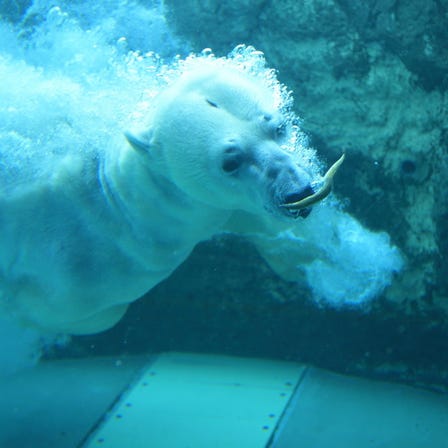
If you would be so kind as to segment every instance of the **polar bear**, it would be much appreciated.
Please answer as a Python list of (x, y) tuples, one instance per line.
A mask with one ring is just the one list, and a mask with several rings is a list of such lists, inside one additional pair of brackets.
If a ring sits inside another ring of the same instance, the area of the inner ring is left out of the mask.
[[(283, 255), (290, 244), (276, 240), (275, 236), (298, 224), (296, 218), (306, 218), (311, 207), (329, 194), (332, 179), (342, 159), (330, 169), (318, 188), (314, 186), (313, 172), (299, 164), (296, 157), (281, 146), (291, 124), (280, 110), (270, 89), (242, 71), (222, 64), (204, 63), (188, 71), (156, 98), (144, 128), (125, 132), (120, 144), (92, 152), (88, 157), (75, 151), (60, 155), (49, 173), (4, 191), (0, 195), (0, 296), (4, 310), (26, 323), (44, 330), (76, 334), (95, 333), (111, 327), (121, 318), (129, 305), (166, 277), (186, 259), (197, 243), (221, 232), (239, 232), (248, 236), (277, 271), (287, 277), (303, 259), (292, 249), (293, 257), (279, 257), (273, 247), (283, 247)], [(321, 249), (314, 252), (314, 258), (323, 254)]]

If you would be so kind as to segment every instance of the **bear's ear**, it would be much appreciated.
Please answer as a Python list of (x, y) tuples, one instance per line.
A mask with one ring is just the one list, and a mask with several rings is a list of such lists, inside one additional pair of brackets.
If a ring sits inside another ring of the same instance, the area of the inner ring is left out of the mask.
[(150, 140), (151, 142), (152, 131), (150, 130), (143, 133), (134, 133), (129, 131), (125, 131), (124, 134), (129, 143), (134, 149), (140, 153), (147, 155), (151, 149), (151, 145)]

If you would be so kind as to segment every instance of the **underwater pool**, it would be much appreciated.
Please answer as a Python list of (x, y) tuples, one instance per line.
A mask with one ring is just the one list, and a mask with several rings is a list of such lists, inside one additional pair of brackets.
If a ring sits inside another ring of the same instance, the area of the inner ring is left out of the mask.
[[(344, 2), (316, 0), (309, 2), (220, 2), (110, 0), (97, 2), (31, 0), (0, 3), (0, 390), (8, 405), (3, 407), (0, 447), (136, 446), (175, 447), (191, 446), (256, 447), (323, 446), (448, 446), (443, 430), (448, 418), (447, 234), (447, 111), (444, 15), (448, 12), (440, 2), (367, 2), (363, 11)], [(125, 399), (130, 396), (141, 404), (130, 411)], [(148, 374), (149, 392), (138, 389)], [(185, 409), (196, 409), (192, 420)], [(345, 163), (333, 165), (345, 153)]]

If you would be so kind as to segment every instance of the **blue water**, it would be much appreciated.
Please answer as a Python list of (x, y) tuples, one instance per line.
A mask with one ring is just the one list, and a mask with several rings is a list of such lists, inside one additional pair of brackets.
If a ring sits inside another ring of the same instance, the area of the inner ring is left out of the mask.
[[(124, 388), (151, 355), (162, 352), (192, 352), (293, 361), (347, 374), (400, 382), (443, 392), (448, 391), (448, 341), (445, 315), (431, 309), (424, 313), (403, 307), (400, 300), (402, 294), (396, 281), (409, 265), (403, 250), (396, 245), (397, 235), (369, 229), (367, 216), (350, 214), (350, 199), (338, 194), (337, 179), (335, 191), (308, 216), (260, 241), (255, 233), (244, 236), (227, 233), (199, 243), (187, 260), (170, 275), (133, 304), (118, 324), (103, 333), (80, 336), (55, 333), (21, 320), (8, 284), (8, 268), (0, 257), (0, 384), (11, 384), (24, 393), (16, 394), (12, 387), (3, 408), (10, 417), (28, 415), (29, 420), (19, 420), (30, 432), (23, 440), (34, 448), (45, 446), (45, 432), (53, 432), (51, 420), (45, 428), (35, 424), (39, 408), (45, 407), (46, 393), (79, 396), (80, 415), (96, 407), (88, 401), (106, 391), (101, 374), (112, 384), (121, 374), (119, 388)], [(156, 98), (188, 70), (210, 61), (247, 73), (253, 81), (268, 87), (281, 111), (287, 116), (288, 134), (283, 145), (319, 184), (328, 164), (303, 132), (294, 93), (279, 81), (276, 69), (249, 41), (218, 55), (179, 36), (169, 22), (163, 1), (109, 0), (96, 2), (78, 1), (21, 0), (12, 2), (0, 1), (0, 199), (12, 200), (38, 187), (41, 179), (52, 178), (54, 167), (75, 156), (83, 160), (99, 159), (123, 143), (124, 131), (143, 129)], [(56, 362), (67, 377), (52, 377), (53, 372), (28, 382), (26, 374)], [(0, 444), (6, 448), (23, 447), (19, 428), (17, 440), (4, 442), (0, 423)], [(338, 175), (345, 187), (351, 183), (344, 165)], [(8, 222), (8, 216), (0, 210), (0, 224)], [(60, 448), (65, 448), (66, 434), (60, 434)], [(94, 371), (88, 370), (91, 361), (96, 362)], [(198, 28), (198, 41), (204, 38)]]
[[(13, 372), (22, 366), (35, 363), (41, 356), (62, 356), (78, 353), (93, 355), (178, 349), (205, 351), (239, 352), (244, 354), (309, 360), (340, 369), (362, 356), (372, 340), (387, 350), (386, 334), (392, 334), (395, 323), (382, 327), (371, 323), (381, 321), (381, 313), (367, 314), (406, 263), (399, 249), (392, 244), (386, 232), (374, 233), (344, 211), (345, 198), (332, 196), (322, 208), (316, 210), (302, 224), (306, 238), (287, 231), (276, 235), (280, 263), (272, 262), (271, 267), (289, 281), (280, 280), (249, 243), (227, 236), (199, 246), (189, 261), (176, 272), (172, 280), (160, 285), (133, 308), (118, 327), (110, 332), (65, 342), (65, 352), (59, 352), (59, 343), (65, 336), (42, 333), (29, 326), (17, 326), (9, 297), (2, 297), (11, 316), (3, 317), (1, 338), (4, 342), (2, 366), (3, 372)], [(45, 1), (2, 3), (0, 30), (0, 141), (1, 194), (8, 195), (20, 188), (32, 188), (33, 182), (51, 174), (52, 166), (67, 154), (89, 155), (102, 152), (105, 145), (118, 142), (126, 129), (141, 127), (154, 98), (177, 78), (189, 63), (215, 56), (176, 36), (167, 23), (162, 2), (112, 1), (98, 2), (51, 2)], [(261, 53), (245, 46), (228, 55), (227, 63), (241, 66), (277, 91), (280, 106), (290, 110), (292, 98), (286, 87), (282, 88)], [(297, 130), (291, 146), (302, 151), (311, 171), (318, 177), (325, 165), (308, 145), (307, 139)], [(296, 272), (281, 272), (282, 249), (312, 254), (312, 259)], [(337, 340), (340, 347), (349, 347), (346, 358), (339, 360), (327, 338)], [(372, 339), (357, 332), (362, 326), (385, 332)], [(325, 336), (315, 330), (322, 326), (329, 332)], [(291, 110), (291, 121), (301, 123)], [(346, 332), (341, 329), (344, 325), (354, 327)], [(411, 331), (405, 321), (405, 333)]]
[[(208, 50), (184, 59), (190, 49), (188, 43), (175, 37), (166, 23), (163, 7), (157, 1), (144, 6), (138, 2), (103, 2), (96, 4), (63, 2), (56, 5), (37, 1), (22, 6), (19, 12), (4, 8), (1, 26), (2, 40), (0, 44), (0, 97), (2, 105), (0, 109), (1, 176), (2, 194), (9, 196), (37, 187), (39, 179), (49, 177), (55, 164), (61, 163), (67, 155), (76, 155), (82, 158), (99, 157), (111, 146), (120, 143), (124, 131), (143, 126), (154, 97), (174, 80), (191, 64), (215, 57)], [(314, 302), (339, 307), (369, 304), (391, 283), (392, 277), (403, 265), (399, 250), (391, 245), (387, 234), (371, 232), (341, 210), (341, 202), (334, 198), (324, 207), (320, 207), (301, 225), (303, 230), (300, 236), (288, 231), (275, 235), (275, 247), (287, 257), (308, 253), (310, 259), (290, 272), (284, 272), (280, 255), (269, 252), (271, 266), (284, 277), (308, 287)], [(4, 326), (4, 340), (14, 340), (18, 347), (6, 351), (4, 371), (12, 371), (23, 362), (27, 364), (39, 358), (42, 347), (50, 346), (54, 336), (37, 332), (34, 328), (25, 327), (25, 336), (21, 339), (11, 328), (15, 313), (13, 298), (3, 293), (10, 318)], [(294, 123), (300, 122), (291, 111), (292, 98), (286, 87), (282, 87), (276, 79), (275, 72), (268, 69), (261, 52), (241, 46), (221, 61), (248, 71), (259, 82), (268, 84), (278, 98), (277, 102)], [(316, 179), (323, 166), (295, 124), (289, 141), (292, 149)]]

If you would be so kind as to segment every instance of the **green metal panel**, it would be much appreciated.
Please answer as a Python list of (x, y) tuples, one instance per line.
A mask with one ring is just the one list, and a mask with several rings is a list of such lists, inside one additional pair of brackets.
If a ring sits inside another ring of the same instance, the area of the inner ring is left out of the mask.
[(314, 368), (308, 368), (276, 433), (272, 446), (276, 448), (434, 448), (448, 448), (448, 396), (397, 384), (376, 381), (337, 374)]
[(124, 395), (85, 445), (90, 448), (105, 447), (110, 448), (136, 447), (165, 448), (229, 448), (234, 447), (261, 448), (266, 446), (305, 368), (298, 364), (264, 360), (207, 355), (169, 353), (160, 356), (154, 364), (150, 365), (135, 385)]

